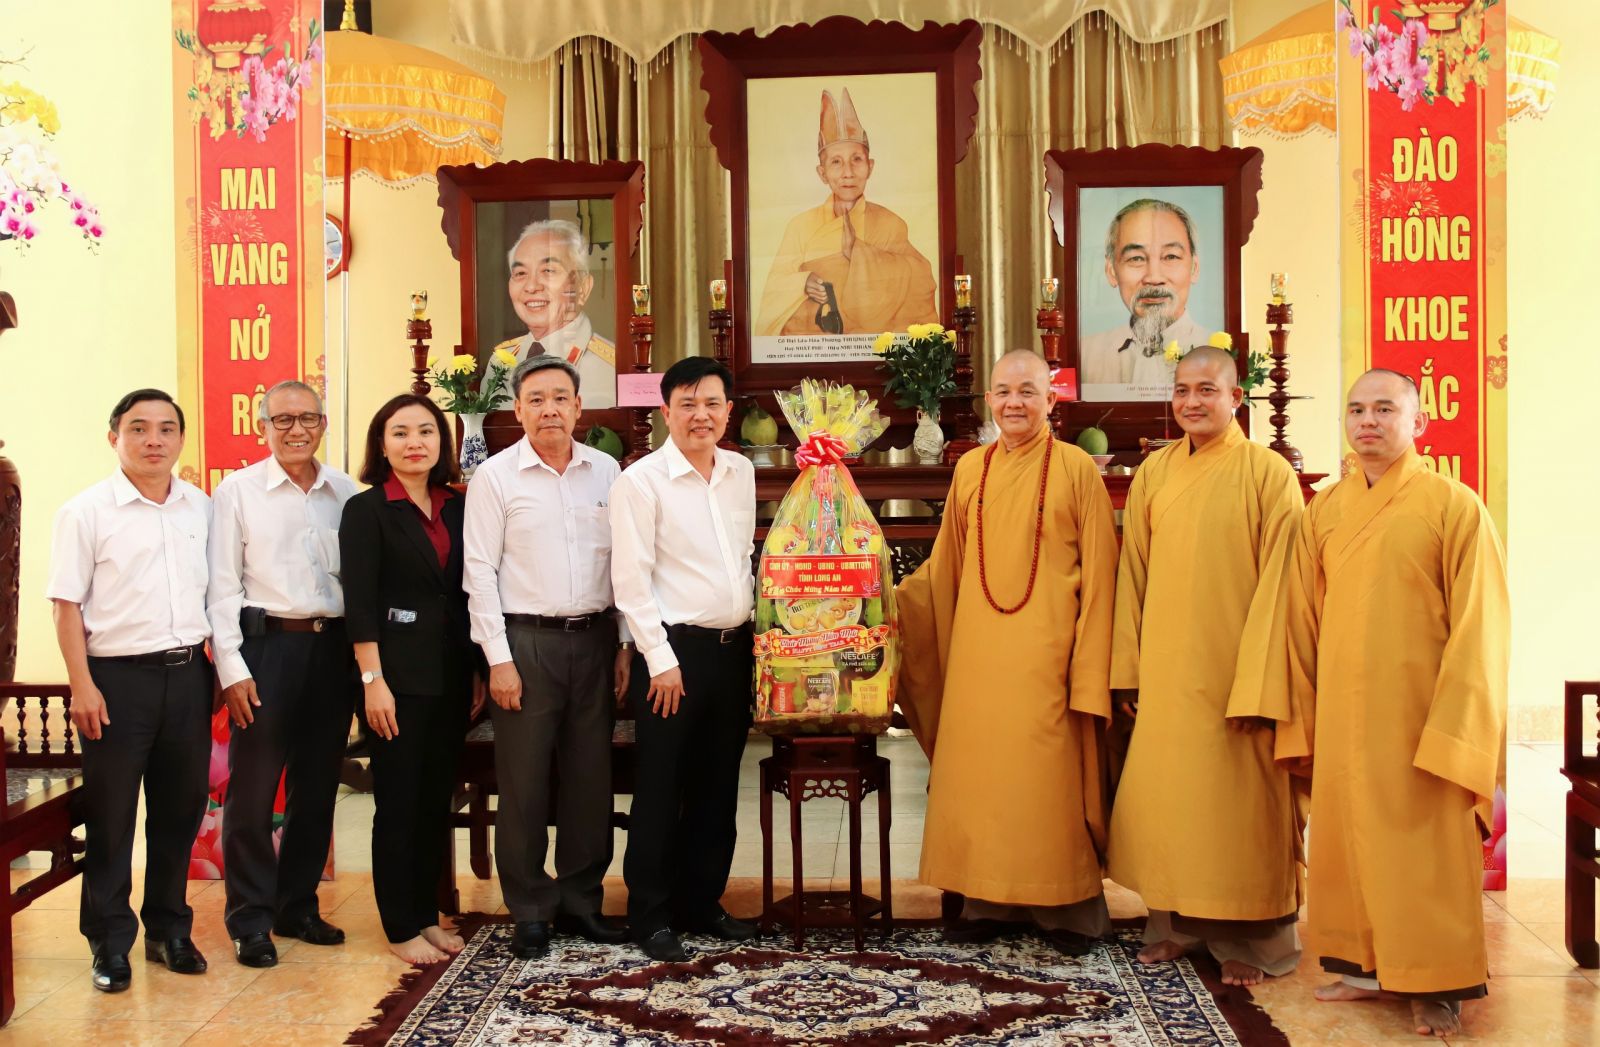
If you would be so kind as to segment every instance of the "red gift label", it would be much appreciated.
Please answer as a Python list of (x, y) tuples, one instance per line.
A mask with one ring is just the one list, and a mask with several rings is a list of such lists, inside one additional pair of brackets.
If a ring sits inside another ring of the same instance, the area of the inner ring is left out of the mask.
[(764, 599), (785, 599), (815, 597), (877, 597), (881, 595), (881, 578), (877, 556), (800, 555), (796, 556), (768, 556), (761, 562), (762, 578), (760, 596)]

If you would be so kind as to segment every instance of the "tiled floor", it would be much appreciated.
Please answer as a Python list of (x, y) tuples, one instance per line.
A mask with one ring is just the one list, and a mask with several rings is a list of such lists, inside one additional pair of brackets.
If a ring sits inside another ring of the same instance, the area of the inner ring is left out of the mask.
[[(372, 894), (366, 843), (371, 814), (370, 796), (346, 793), (339, 802), (336, 835), (339, 876), (322, 887), (323, 911), (347, 931), (348, 943), (332, 949), (280, 941), (280, 966), (259, 972), (236, 965), (220, 918), (224, 892), (218, 883), (194, 883), (189, 894), (197, 913), (195, 940), (213, 963), (207, 976), (187, 979), (147, 965), (135, 950), (133, 988), (115, 997), (95, 993), (88, 984), (88, 952), (77, 930), (77, 884), (70, 884), (43, 897), (14, 921), (18, 1004), (14, 1021), (0, 1032), (0, 1046), (11, 1044), (338, 1044), (395, 984), (405, 967), (386, 952)], [(1559, 749), (1553, 745), (1513, 745), (1508, 758), (1512, 881), (1510, 890), (1484, 897), (1493, 978), (1488, 999), (1468, 1006), (1466, 1034), (1450, 1042), (1510, 1045), (1600, 1046), (1600, 972), (1576, 969), (1562, 947), (1560, 825), (1565, 782), (1558, 773)], [(1294, 1044), (1416, 1044), (1403, 1003), (1317, 1004), (1309, 994), (1326, 977), (1308, 961), (1295, 973), (1256, 989), (1255, 997)], [(916, 877), (927, 768), (913, 741), (894, 738), (882, 746), (893, 758), (891, 868), (896, 881)], [(848, 881), (848, 840), (841, 801), (818, 800), (804, 808), (802, 857), (809, 886)], [(739, 810), (742, 833), (732, 870), (736, 877), (759, 877), (761, 858), (755, 767), (767, 744), (753, 739), (746, 760)], [(458, 842), (463, 903), (468, 909), (504, 912), (495, 881), (477, 881), (466, 870), (465, 840)], [(869, 800), (863, 826), (865, 874), (877, 878), (876, 811)], [(898, 910), (931, 907), (931, 894), (908, 883), (896, 883)], [(1142, 913), (1135, 898), (1116, 889), (1111, 895), (1114, 915)], [(787, 833), (779, 831), (773, 855), (781, 876), (790, 869)], [(612, 873), (620, 875), (621, 836)], [(608, 909), (620, 899), (612, 889)]]

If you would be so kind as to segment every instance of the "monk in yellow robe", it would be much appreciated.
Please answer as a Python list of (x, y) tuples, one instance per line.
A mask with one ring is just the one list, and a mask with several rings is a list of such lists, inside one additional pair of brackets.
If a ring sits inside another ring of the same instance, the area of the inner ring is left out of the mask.
[(1171, 409), (1186, 437), (1149, 456), (1134, 476), (1124, 511), (1111, 670), (1112, 695), (1135, 720), (1129, 751), (1117, 791), (1110, 826), (1108, 876), (1140, 894), (1151, 911), (1140, 962), (1167, 962), (1203, 945), (1220, 961), (1226, 984), (1250, 985), (1294, 970), (1301, 955), (1296, 925), (1301, 896), (1300, 854), (1303, 818), (1287, 771), (1274, 764), (1275, 727), (1290, 720), (1283, 594), (1285, 569), (1303, 507), (1299, 483), (1285, 458), (1246, 437), (1233, 417), (1243, 399), (1231, 355), (1203, 345), (1183, 356), (1175, 371)]
[(934, 295), (935, 284), (929, 261), (910, 243), (907, 224), (891, 210), (865, 200), (865, 187), (875, 167), (866, 131), (861, 125), (847, 90), (836, 105), (831, 92), (823, 91), (816, 174), (830, 192), (825, 202), (790, 219), (772, 264), (757, 313), (755, 335), (859, 334), (904, 329), (911, 324), (938, 321)]
[(1306, 728), (1298, 746), (1280, 748), (1279, 756), (1312, 760), (1308, 946), (1341, 980), (1316, 991), (1321, 1001), (1408, 996), (1418, 1034), (1448, 1036), (1460, 1031), (1460, 1001), (1485, 995), (1487, 964), (1481, 906), (1482, 837), (1503, 757), (1509, 637), (1508, 595), (1503, 548), (1484, 505), (1470, 488), (1426, 468), (1412, 445), (1427, 425), (1411, 380), (1395, 372), (1374, 369), (1357, 380), (1349, 392), (1344, 426), (1359, 466), (1309, 503), (1290, 566), (1288, 620), (1293, 716)]
[(899, 701), (931, 764), (921, 869), (922, 882), (966, 896), (964, 919), (946, 930), (952, 941), (985, 941), (1035, 923), (1061, 952), (1082, 955), (1110, 928), (1101, 885), (1107, 799), (1102, 788), (1100, 733), (1111, 712), (1108, 679), (1117, 543), (1109, 496), (1092, 460), (1078, 448), (1054, 440), (1047, 423), (1054, 397), (1045, 360), (1027, 350), (1008, 353), (995, 365), (986, 399), (1000, 428), (1000, 440), (963, 455), (957, 465), (930, 560), (896, 589), (903, 637)]

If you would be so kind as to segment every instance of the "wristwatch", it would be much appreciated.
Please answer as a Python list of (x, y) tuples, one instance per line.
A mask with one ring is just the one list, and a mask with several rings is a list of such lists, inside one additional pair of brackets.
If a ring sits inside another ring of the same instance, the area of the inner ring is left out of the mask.
[(365, 670), (360, 675), (360, 680), (364, 685), (372, 683), (382, 677), (382, 670)]
[(625, 641), (620, 641), (618, 644), (618, 650), (631, 652), (635, 650), (635, 643), (630, 640)]

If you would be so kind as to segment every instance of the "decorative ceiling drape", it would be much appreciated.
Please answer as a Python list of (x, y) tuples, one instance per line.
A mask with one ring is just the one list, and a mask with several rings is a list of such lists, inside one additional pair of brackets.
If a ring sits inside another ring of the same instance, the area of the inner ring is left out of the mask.
[[(957, 251), (974, 280), (980, 339), (974, 365), (979, 382), (986, 380), (989, 362), (1007, 349), (1037, 345), (1034, 323), (1040, 279), (1057, 272), (1059, 255), (1048, 221), (1041, 157), (1049, 149), (1106, 148), (1155, 142), (1213, 147), (1231, 143), (1218, 65), (1233, 43), (1226, 21), (1155, 43), (1142, 43), (1104, 13), (1083, 15), (1047, 47), (1036, 47), (1001, 25), (985, 23), (979, 113), (974, 142), (955, 173), (958, 213)], [(643, 63), (608, 41), (588, 36), (563, 43), (551, 54), (550, 156), (583, 161), (642, 158), (646, 165), (646, 228), (640, 270), (651, 285), (657, 323), (654, 357), (659, 366), (706, 350), (707, 286), (729, 254), (728, 183), (709, 138), (695, 37), (686, 33)]]

